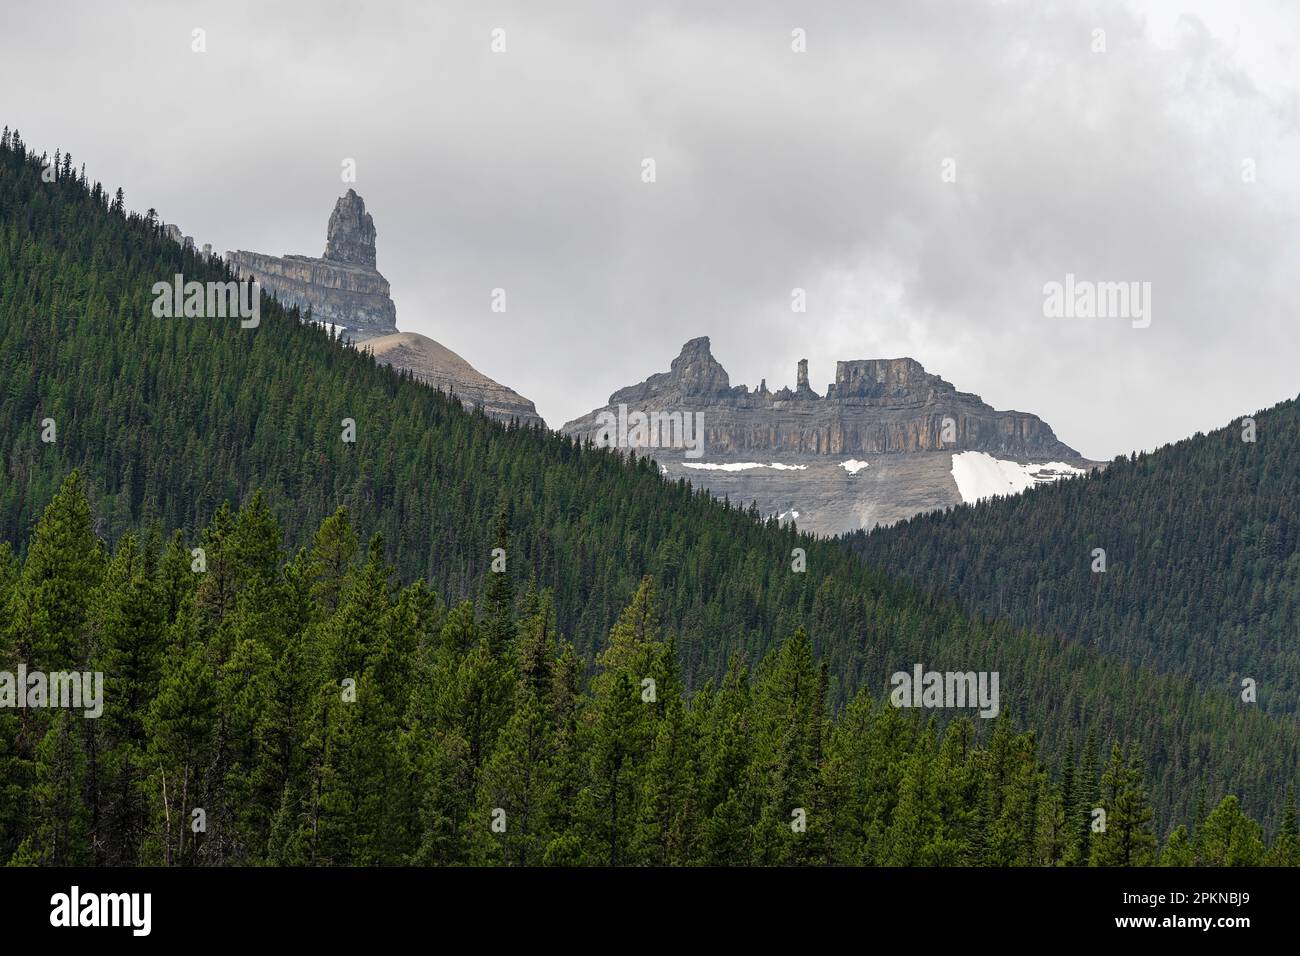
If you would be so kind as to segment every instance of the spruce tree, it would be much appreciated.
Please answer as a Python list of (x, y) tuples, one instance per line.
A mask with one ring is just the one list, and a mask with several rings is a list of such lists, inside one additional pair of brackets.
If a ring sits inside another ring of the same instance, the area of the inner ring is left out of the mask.
[(1093, 833), (1090, 849), (1090, 866), (1146, 866), (1153, 862), (1157, 841), (1151, 827), (1153, 817), (1144, 786), (1141, 760), (1136, 753), (1128, 756), (1116, 742), (1101, 778), (1101, 809), (1105, 811), (1103, 831)]

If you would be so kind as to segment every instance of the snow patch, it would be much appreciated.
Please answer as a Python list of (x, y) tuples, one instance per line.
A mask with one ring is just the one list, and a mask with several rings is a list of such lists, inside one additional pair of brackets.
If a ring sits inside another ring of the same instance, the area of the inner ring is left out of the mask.
[(995, 496), (1017, 494), (1034, 486), (1084, 474), (1085, 470), (1060, 462), (1022, 464), (1012, 461), (996, 459), (984, 452), (967, 451), (952, 455), (952, 474), (963, 502), (972, 503)]
[(777, 463), (773, 463), (766, 465), (756, 462), (722, 463), (702, 463), (682, 462), (684, 467), (702, 470), (715, 470), (733, 472), (759, 468), (770, 468), (778, 470), (806, 470), (808, 465), (789, 465)]
[(732, 463), (701, 463), (683, 462), (683, 467), (701, 470), (716, 470), (732, 472), (765, 467), (760, 463), (754, 462)]

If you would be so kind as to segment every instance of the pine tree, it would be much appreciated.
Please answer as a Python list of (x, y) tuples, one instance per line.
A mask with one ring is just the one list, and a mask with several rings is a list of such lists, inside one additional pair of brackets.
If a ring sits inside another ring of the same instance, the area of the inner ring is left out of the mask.
[(1189, 867), (1195, 865), (1195, 853), (1185, 825), (1180, 824), (1171, 833), (1160, 855), (1159, 864), (1164, 867)]
[(539, 865), (553, 836), (545, 827), (547, 801), (553, 798), (551, 761), (554, 742), (547, 711), (547, 702), (522, 681), (515, 691), (514, 708), (484, 769), (479, 804), (479, 820), (488, 859), (493, 862), (522, 866)]
[(105, 697), (114, 704), (105, 708), (102, 721), (96, 721), (95, 732), (103, 731), (104, 771), (99, 787), (103, 795), (103, 823), (95, 827), (99, 845), (114, 853), (103, 861), (121, 866), (136, 864), (149, 820), (143, 785), (148, 774), (146, 756), (149, 706), (157, 693), (166, 641), (164, 594), (154, 579), (160, 572), (139, 552), (136, 536), (127, 534), (118, 544), (117, 552), (107, 568), (97, 601), (98, 649), (96, 666), (105, 676)]
[(636, 759), (643, 749), (638, 736), (642, 705), (636, 688), (626, 670), (613, 674), (613, 680), (604, 682), (593, 703), (595, 724), (590, 745), (590, 783), (582, 795), (583, 814), (593, 842), (593, 862), (614, 867), (628, 862), (637, 815), (636, 797), (639, 790)]
[(347, 509), (341, 506), (322, 523), (314, 538), (308, 558), (308, 572), (313, 600), (324, 615), (332, 614), (341, 601), (358, 549), (357, 537), (351, 526)]
[(689, 718), (676, 675), (677, 668), (675, 640), (671, 634), (662, 651), (662, 661), (656, 677), (657, 704), (663, 715), (658, 721), (638, 800), (638, 818), (633, 850), (634, 857), (643, 863), (660, 866), (685, 865), (690, 859), (697, 839), (692, 819), (695, 802), (695, 784), (698, 759), (694, 725)]
[(1100, 807), (1100, 780), (1101, 774), (1100, 755), (1095, 728), (1090, 727), (1085, 737), (1085, 742), (1081, 757), (1077, 788), (1078, 797), (1076, 802), (1075, 819), (1077, 838), (1067, 850), (1066, 865), (1087, 865), (1091, 855), (1093, 812)]
[(143, 853), (152, 861), (169, 865), (190, 865), (197, 862), (202, 835), (193, 832), (194, 809), (204, 809), (209, 791), (205, 773), (212, 755), (216, 708), (216, 690), (213, 672), (202, 646), (194, 643), (185, 651), (172, 650), (165, 658), (158, 694), (153, 700), (147, 724), (149, 766), (154, 769), (146, 785), (151, 804), (152, 828)]
[(1103, 831), (1093, 833), (1089, 863), (1094, 866), (1149, 866), (1154, 858), (1156, 840), (1151, 828), (1153, 816), (1143, 784), (1142, 764), (1137, 754), (1126, 755), (1116, 742), (1101, 778), (1101, 809), (1105, 811)]
[(34, 669), (53, 670), (75, 666), (87, 659), (86, 622), (90, 601), (103, 567), (103, 553), (91, 529), (91, 513), (80, 471), (72, 471), (46, 509), (38, 523), (9, 612), (10, 643), (18, 659)]
[(85, 793), (87, 789), (86, 758), (80, 733), (75, 725), (79, 718), (62, 709), (51, 720), (49, 729), (36, 749), (36, 783), (32, 791), (33, 815), (38, 823), (16, 852), (14, 862), (20, 865), (85, 866), (92, 861), (89, 811), (85, 803)]
[(504, 567), (499, 572), (494, 565), (487, 575), (483, 604), (485, 621), (484, 628), (489, 647), (494, 656), (502, 655), (514, 637), (513, 604), (513, 586), (509, 570), (510, 566), (509, 515), (508, 508), (504, 502), (498, 511), (495, 526), (495, 539), (493, 563), (499, 558), (504, 561)]
[(1297, 819), (1296, 803), (1294, 787), (1289, 787), (1287, 793), (1282, 820), (1277, 836), (1268, 854), (1268, 865), (1289, 867), (1300, 866), (1300, 823)]
[(1229, 795), (1208, 815), (1203, 826), (1203, 834), (1201, 848), (1201, 861), (1204, 866), (1256, 866), (1263, 862), (1265, 854), (1261, 830), (1258, 824), (1243, 813), (1235, 796)]

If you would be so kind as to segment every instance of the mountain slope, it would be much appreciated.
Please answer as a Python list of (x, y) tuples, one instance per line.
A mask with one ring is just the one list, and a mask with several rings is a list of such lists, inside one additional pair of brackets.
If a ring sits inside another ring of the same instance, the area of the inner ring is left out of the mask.
[[(531, 581), (553, 590), (557, 623), (586, 659), (592, 658), (645, 573), (656, 577), (666, 627), (673, 630), (688, 690), (724, 675), (733, 653), (756, 660), (803, 625), (828, 671), (827, 701), (839, 707), (861, 686), (884, 691), (890, 674), (919, 662), (929, 669), (1000, 672), (1003, 712), (1034, 729), (1052, 760), (1090, 729), (1101, 739), (1129, 739), (1149, 756), (1155, 806), (1187, 819), (1202, 781), (1215, 799), (1230, 787), (1253, 815), (1275, 821), (1299, 756), (1294, 726), (1074, 645), (971, 619), (946, 600), (926, 597), (842, 550), (718, 502), (682, 482), (665, 482), (656, 465), (534, 429), (502, 426), (332, 338), (266, 297), (256, 330), (224, 319), (160, 319), (151, 315), (152, 285), (179, 272), (194, 280), (226, 281), (224, 269), (165, 238), (159, 227), (68, 172), (50, 184), (41, 180), (41, 161), (20, 147), (0, 149), (0, 513), (0, 538), (24, 548), (38, 513), (73, 467), (83, 468), (92, 494), (96, 533), (106, 540), (153, 520), (194, 540), (224, 501), (240, 501), (261, 488), (292, 549), (305, 544), (325, 519), (346, 504), (358, 528), (379, 532), (402, 580), (424, 579), (449, 602), (470, 596), (492, 561), (498, 514), (507, 518), (507, 571), (521, 588)], [(794, 548), (806, 550), (806, 572), (793, 569)], [(57, 424), (57, 440), (45, 442), (47, 417)]]
[[(921, 585), (959, 595), (970, 608), (1040, 632), (1062, 635), (1119, 658), (1192, 679), (1225, 696), (1237, 697), (1246, 677), (1256, 682), (1260, 706), (1291, 714), (1300, 708), (1300, 432), (1300, 411), (1294, 399), (1253, 415), (1255, 441), (1243, 421), (1132, 458), (1120, 457), (1102, 473), (1027, 494), (919, 517), (899, 525), (850, 538), (850, 546), (869, 562), (889, 567)], [(1093, 572), (1095, 548), (1105, 549), (1105, 573)]]
[(482, 374), (457, 354), (434, 340), (417, 333), (400, 332), (365, 340), (359, 348), (374, 355), (380, 363), (411, 372), (417, 379), (456, 396), (468, 407), (481, 408), (488, 417), (507, 422), (516, 420), (525, 425), (545, 425), (532, 402), (505, 386)]

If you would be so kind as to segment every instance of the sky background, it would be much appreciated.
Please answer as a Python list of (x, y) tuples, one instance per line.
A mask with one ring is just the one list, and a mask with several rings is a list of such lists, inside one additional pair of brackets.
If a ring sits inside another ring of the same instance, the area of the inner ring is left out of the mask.
[[(840, 359), (909, 357), (997, 408), (1035, 412), (1085, 456), (1103, 459), (1210, 429), (1300, 392), (1300, 67), (1300, 3), (1263, 0), (1152, 2), (733, 2), (594, 3), (200, 2), (4, 2), (0, 17), (0, 124), (18, 128), (34, 150), (71, 150), (76, 166), (215, 249), (322, 255), (332, 204), (351, 184), (364, 198), (378, 230), (378, 268), (391, 281), (399, 329), (427, 334), (533, 401), (553, 428), (604, 403), (612, 391), (666, 369), (687, 339), (706, 334), (734, 384), (794, 385), (796, 360), (808, 358), (812, 386), (823, 393)], [(1042, 286), (1065, 278), (1152, 283), (1152, 325), (1140, 330), (1124, 319), (1045, 319)], [(790, 311), (793, 287), (807, 289), (807, 313)], [(507, 289), (507, 313), (489, 310), (494, 287)], [(656, 159), (657, 182), (641, 182), (644, 157)], [(793, 29), (806, 30), (807, 52), (791, 52)], [(192, 52), (192, 29), (206, 30), (206, 53)], [(506, 53), (491, 52), (492, 29), (505, 30)], [(340, 180), (345, 158), (356, 159), (356, 183)], [(956, 182), (940, 176), (946, 158), (956, 160)], [(1254, 160), (1256, 182), (1243, 182), (1244, 159)], [(1105, 30), (1105, 52), (1093, 52), (1095, 29)]]

